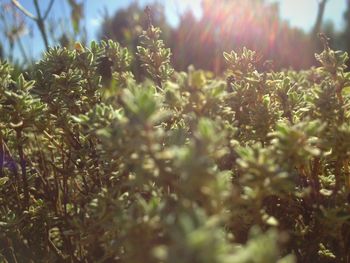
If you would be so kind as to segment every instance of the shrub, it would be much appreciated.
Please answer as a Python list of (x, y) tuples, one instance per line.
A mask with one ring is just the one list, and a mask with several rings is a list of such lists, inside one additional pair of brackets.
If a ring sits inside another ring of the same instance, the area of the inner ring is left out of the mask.
[(350, 257), (349, 168), (350, 147), (349, 102), (350, 74), (345, 71), (346, 53), (331, 50), (325, 42), (325, 51), (315, 56), (322, 66), (305, 71), (257, 72), (255, 51), (245, 50), (223, 54), (228, 64), (226, 75), (221, 77), (190, 67), (187, 72), (174, 72), (170, 64), (170, 54), (159, 38), (159, 30), (151, 25), (143, 35), (138, 54), (150, 78), (138, 83), (129, 70), (132, 55), (117, 43), (110, 41), (85, 47), (77, 44), (75, 49), (51, 48), (27, 75), (13, 79), (11, 67), (4, 61), (0, 67), (0, 257), (5, 262), (206, 262), (348, 262)]

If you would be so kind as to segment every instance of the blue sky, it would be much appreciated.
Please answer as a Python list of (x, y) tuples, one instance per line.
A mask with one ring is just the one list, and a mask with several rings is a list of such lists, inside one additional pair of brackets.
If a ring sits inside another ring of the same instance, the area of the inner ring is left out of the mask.
[[(306, 31), (311, 29), (315, 21), (317, 13), (317, 4), (318, 0), (266, 0), (279, 3), (281, 17), (289, 22), (293, 26), (299, 27)], [(102, 20), (101, 18), (104, 9), (108, 10), (109, 14), (113, 14), (117, 9), (127, 7), (133, 0), (84, 0), (85, 4), (85, 22), (87, 26), (89, 40), (95, 39)], [(171, 24), (175, 26), (178, 21), (178, 14), (189, 8), (193, 10), (197, 16), (200, 16), (200, 0), (159, 0), (157, 1), (166, 5), (166, 14)], [(330, 21), (334, 24), (335, 28), (340, 30), (343, 26), (343, 14), (346, 8), (346, 0), (328, 0), (326, 8), (324, 21)], [(37, 56), (43, 48), (42, 39), (33, 24), (34, 34), (34, 39), (27, 37), (23, 39), (24, 44), (30, 49), (33, 56)], [(56, 18), (61, 17), (69, 18), (69, 9), (65, 0), (56, 0), (52, 12), (52, 17)], [(34, 13), (34, 7), (31, 0), (19, 0), (28, 10)], [(140, 4), (144, 5), (154, 0), (139, 0)], [(40, 0), (43, 6), (47, 5), (50, 0)], [(10, 1), (8, 0), (0, 0), (0, 3)], [(0, 39), (3, 40), (2, 36)]]

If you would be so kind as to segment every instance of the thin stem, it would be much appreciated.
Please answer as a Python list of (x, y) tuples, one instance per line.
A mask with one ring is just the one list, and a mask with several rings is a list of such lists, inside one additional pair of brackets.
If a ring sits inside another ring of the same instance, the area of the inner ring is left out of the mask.
[(341, 172), (342, 166), (341, 166), (343, 161), (342, 161), (339, 157), (335, 163), (334, 176), (335, 174), (335, 185), (333, 190), (333, 194), (335, 197), (340, 188), (341, 184), (340, 179), (341, 181)]
[(320, 158), (315, 158), (311, 167), (311, 175), (313, 191), (315, 196), (318, 202), (320, 190), (319, 174), (320, 168), (321, 167)]
[(3, 141), (1, 135), (0, 136), (0, 178), (3, 177), (3, 171), (4, 163), (5, 155)]
[(18, 152), (20, 160), (21, 171), (23, 187), (23, 191), (25, 200), (25, 204), (27, 208), (29, 204), (29, 192), (28, 181), (26, 171), (26, 161), (24, 157), (23, 147), (21, 142), (22, 140), (22, 133), (20, 129), (19, 128), (16, 132), (18, 144)]
[(61, 250), (58, 249), (51, 239), (50, 238), (48, 233), (47, 235), (47, 239), (49, 247), (53, 251), (54, 251), (55, 254), (63, 261), (65, 261), (68, 257), (68, 256), (64, 254)]
[(12, 245), (11, 247), (9, 247), (10, 252), (12, 257), (12, 259), (14, 263), (18, 263), (17, 257), (16, 256), (15, 251)]

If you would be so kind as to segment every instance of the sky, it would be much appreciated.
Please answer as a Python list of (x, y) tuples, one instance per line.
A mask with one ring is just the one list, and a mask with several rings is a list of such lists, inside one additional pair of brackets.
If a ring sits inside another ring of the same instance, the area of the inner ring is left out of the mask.
[[(291, 25), (302, 28), (307, 31), (309, 31), (313, 25), (316, 19), (317, 14), (318, 0), (281, 0), (277, 1), (275, 0), (270, 2), (280, 2), (280, 9), (281, 17), (289, 21)], [(332, 21), (334, 24), (336, 29), (340, 29), (344, 26), (343, 21), (343, 15), (346, 9), (346, 0), (328, 0), (325, 11), (324, 21)]]
[[(318, 0), (268, 0), (266, 1), (279, 3), (280, 9), (281, 17), (289, 21), (291, 25), (304, 29), (306, 31), (310, 30), (316, 19), (317, 14)], [(198, 16), (200, 15), (200, 0), (158, 0), (158, 2), (165, 3), (167, 13), (170, 23), (176, 25), (178, 21), (176, 14), (179, 10), (180, 12), (189, 8), (195, 11)], [(101, 6), (106, 6), (111, 13), (118, 8), (125, 7), (132, 1), (125, 0), (123, 1), (113, 0), (87, 0), (87, 14), (90, 15), (90, 22), (92, 26), (98, 24), (99, 13), (95, 10), (102, 9)], [(343, 14), (346, 8), (346, 0), (328, 0), (325, 13), (324, 21), (332, 21), (337, 29), (341, 29), (343, 25)], [(141, 5), (151, 1), (145, 0), (140, 0)]]
[[(278, 3), (280, 10), (280, 16), (284, 19), (288, 21), (290, 25), (301, 28), (306, 31), (310, 31), (316, 19), (318, 0), (265, 0), (271, 2)], [(85, 22), (87, 26), (89, 40), (96, 39), (97, 33), (102, 21), (102, 15), (105, 9), (112, 15), (118, 9), (127, 7), (133, 0), (79, 0), (85, 2)], [(188, 8), (194, 11), (195, 15), (200, 18), (201, 13), (200, 0), (158, 0), (158, 2), (165, 4), (166, 15), (171, 25), (176, 26), (178, 22), (178, 14), (182, 13)], [(331, 21), (334, 25), (336, 29), (341, 30), (343, 26), (343, 14), (346, 9), (346, 0), (328, 0), (325, 12), (324, 22)], [(23, 39), (23, 43), (31, 50), (31, 56), (37, 57), (44, 48), (40, 35), (37, 31), (35, 25), (33, 25), (34, 39), (27, 37)], [(69, 18), (69, 9), (65, 0), (56, 0), (51, 12), (52, 17), (57, 18), (63, 16)], [(23, 6), (34, 14), (33, 0), (18, 0)], [(142, 6), (154, 0), (140, 0), (138, 1)], [(50, 0), (40, 0), (43, 6), (46, 6)], [(0, 3), (7, 2), (10, 0), (0, 0)], [(3, 36), (0, 36), (0, 39), (3, 43)], [(16, 50), (17, 55), (20, 52)]]

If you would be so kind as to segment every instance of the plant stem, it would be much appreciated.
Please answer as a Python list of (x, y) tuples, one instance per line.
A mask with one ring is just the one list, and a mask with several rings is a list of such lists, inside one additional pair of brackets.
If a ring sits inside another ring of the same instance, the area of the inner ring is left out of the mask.
[(23, 191), (25, 200), (25, 206), (28, 207), (29, 203), (29, 193), (27, 176), (26, 171), (26, 161), (24, 157), (23, 147), (21, 142), (22, 138), (22, 133), (21, 129), (17, 129), (16, 132), (18, 144), (18, 152), (20, 160), (21, 171), (23, 187)]
[(3, 141), (1, 135), (0, 136), (0, 178), (3, 177), (3, 171), (4, 163), (5, 155)]

